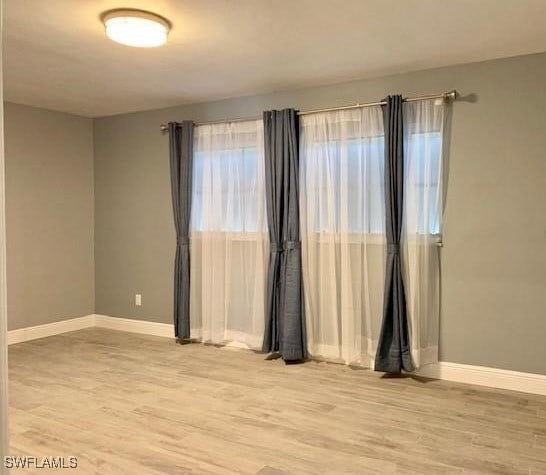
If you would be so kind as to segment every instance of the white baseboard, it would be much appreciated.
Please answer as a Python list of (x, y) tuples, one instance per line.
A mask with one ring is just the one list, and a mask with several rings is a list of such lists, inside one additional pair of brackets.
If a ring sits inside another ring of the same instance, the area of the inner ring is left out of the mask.
[(129, 332), (170, 338), (174, 338), (174, 328), (172, 324), (159, 323), (155, 322), (107, 316), (98, 314), (94, 316), (96, 328), (97, 327)]
[(84, 316), (45, 324), (8, 331), (8, 345), (14, 344), (46, 337), (95, 326), (95, 316), (93, 315)]
[[(415, 374), (425, 377), (463, 383), (535, 394), (546, 395), (546, 375), (529, 373), (486, 367), (446, 362), (438, 363), (424, 366)], [(83, 317), (15, 330), (8, 332), (8, 344), (13, 344), (91, 327), (97, 327), (169, 338), (174, 338), (173, 324), (169, 324), (100, 315), (89, 315)]]
[(423, 366), (417, 373), (418, 375), (431, 378), (476, 385), (542, 395), (546, 395), (546, 375), (527, 373), (509, 370), (447, 362), (439, 362), (439, 363)]

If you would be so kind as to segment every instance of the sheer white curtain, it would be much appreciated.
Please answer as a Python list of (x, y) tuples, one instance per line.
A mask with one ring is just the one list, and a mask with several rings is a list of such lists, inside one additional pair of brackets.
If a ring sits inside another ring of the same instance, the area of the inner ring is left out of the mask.
[(384, 139), (382, 110), (379, 106), (301, 116), (300, 161), (301, 165), (301, 225), (308, 348), (311, 355), (350, 364), (371, 365), (374, 359), (381, 326), (385, 277)]
[[(301, 220), (304, 280), (308, 343), (311, 355), (350, 364), (373, 366), (382, 319), (385, 269), (384, 150), (383, 116), (380, 106), (360, 109), (308, 115), (301, 118)], [(412, 355), (416, 367), (438, 361), (439, 308), (440, 302), (440, 260), (438, 244), (441, 239), (445, 105), (442, 101), (430, 100), (404, 103), (404, 144), (405, 162), (404, 217), (402, 241), (403, 270), (405, 279)]]
[(404, 103), (404, 144), (405, 166), (404, 215), (402, 238), (403, 268), (409, 317), (409, 327), (412, 356), (416, 367), (438, 361), (438, 345), (440, 302), (440, 259), (438, 243), (440, 242), (442, 218), (444, 129), (446, 106), (441, 99)]
[(198, 126), (195, 128), (192, 209), (190, 233), (191, 259), (191, 280), (190, 305), (191, 337), (215, 344), (242, 344), (254, 349), (261, 349), (264, 327), (265, 284), (268, 252), (268, 242), (265, 205), (263, 123), (259, 120)]

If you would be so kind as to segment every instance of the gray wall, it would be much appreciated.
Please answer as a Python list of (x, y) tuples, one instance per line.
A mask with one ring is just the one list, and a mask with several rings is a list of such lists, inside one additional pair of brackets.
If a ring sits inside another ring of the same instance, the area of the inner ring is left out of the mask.
[(93, 243), (94, 211), (93, 167), (93, 124), (91, 119), (14, 104), (6, 102), (4, 115), (5, 135), (7, 234), (8, 324), (9, 330), (52, 322), (94, 313), (94, 266)]
[[(102, 314), (171, 323), (173, 259), (175, 240), (171, 212), (167, 136), (160, 133), (158, 124), (172, 120), (191, 119), (199, 121), (260, 115), (264, 109), (288, 107), (307, 109), (378, 100), (390, 93), (417, 95), (457, 88), (464, 97), (453, 105), (449, 184), (446, 203), (442, 265), (443, 295), (441, 323), (441, 360), (546, 374), (546, 53), (508, 59), (450, 67), (345, 84), (109, 117), (95, 120), (95, 200), (96, 312)], [(134, 306), (134, 293), (143, 293), (143, 307)]]

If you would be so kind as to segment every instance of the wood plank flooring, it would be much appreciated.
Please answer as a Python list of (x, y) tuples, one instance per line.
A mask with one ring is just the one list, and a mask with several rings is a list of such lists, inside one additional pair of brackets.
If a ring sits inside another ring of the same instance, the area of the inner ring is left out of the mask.
[(327, 363), (311, 362), (301, 365), (284, 365), (280, 360), (264, 362), (264, 356), (248, 351), (191, 344), (179, 346), (169, 339), (98, 329), (88, 329), (16, 345), (9, 347), (11, 454), (43, 456), (59, 455), (79, 457), (77, 470), (35, 470), (40, 474), (49, 473), (119, 475), (198, 474), (249, 474), (272, 475), (290, 474), (449, 473), (546, 474), (546, 397), (446, 382), (412, 378), (383, 378), (379, 373)]

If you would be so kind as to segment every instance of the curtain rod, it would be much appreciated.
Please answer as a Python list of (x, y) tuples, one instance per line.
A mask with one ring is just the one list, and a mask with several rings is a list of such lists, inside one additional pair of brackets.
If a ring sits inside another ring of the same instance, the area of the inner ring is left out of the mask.
[[(378, 102), (366, 103), (360, 104), (360, 103), (323, 109), (319, 109), (297, 112), (300, 116), (319, 113), (360, 108), (375, 106), (385, 105), (387, 101), (380, 101)], [(442, 99), (447, 102), (456, 100), (458, 95), (457, 91), (454, 89), (449, 91), (438, 94), (434, 94), (430, 95), (409, 97), (404, 98), (403, 101), (408, 102), (413, 102), (432, 99)], [(256, 120), (262, 118), (261, 117), (249, 117), (230, 119), (226, 119), (208, 122), (196, 123), (196, 125), (206, 125), (222, 123), (229, 123)], [(160, 124), (160, 129), (163, 133), (168, 130), (168, 125), (164, 124)]]

